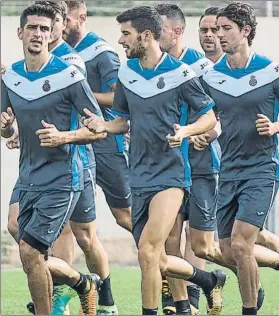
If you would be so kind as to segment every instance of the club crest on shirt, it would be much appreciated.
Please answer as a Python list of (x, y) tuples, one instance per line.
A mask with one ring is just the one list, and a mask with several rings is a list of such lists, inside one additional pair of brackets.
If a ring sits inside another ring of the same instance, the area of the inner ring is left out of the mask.
[(50, 91), (51, 87), (49, 83), (49, 80), (45, 80), (45, 81), (42, 87), (43, 91), (46, 92)]
[(251, 85), (249, 86), (253, 86), (253, 87), (257, 85), (257, 81), (255, 76), (253, 74), (250, 78), (249, 84)]
[(157, 84), (157, 88), (159, 89), (163, 89), (165, 86), (164, 78), (162, 77), (160, 77)]

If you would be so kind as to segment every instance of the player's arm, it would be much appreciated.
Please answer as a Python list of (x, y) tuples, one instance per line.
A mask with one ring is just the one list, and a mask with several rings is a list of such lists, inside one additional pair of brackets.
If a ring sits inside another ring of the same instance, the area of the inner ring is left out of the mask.
[(194, 135), (198, 135), (206, 132), (214, 128), (217, 122), (216, 117), (212, 109), (215, 104), (213, 100), (205, 92), (202, 87), (200, 82), (196, 76), (181, 85), (180, 88), (181, 99), (189, 105), (199, 118), (193, 123), (185, 126), (180, 126), (179, 124), (175, 124), (174, 128), (175, 136), (167, 135), (167, 138), (171, 147), (175, 147), (180, 146), (184, 138), (187, 138)]
[(214, 128), (207, 132), (199, 135), (195, 135), (190, 137), (189, 140), (190, 143), (193, 143), (194, 148), (199, 151), (201, 151), (205, 149), (207, 147), (215, 140), (220, 136), (222, 132), (221, 127), (220, 121), (218, 120)]
[(84, 120), (83, 123), (89, 130), (98, 133), (106, 132), (110, 134), (126, 134), (129, 130), (129, 125), (128, 121), (130, 117), (129, 109), (127, 101), (125, 95), (123, 87), (120, 81), (118, 79), (116, 90), (113, 107), (112, 109), (114, 113), (117, 117), (111, 121), (104, 121), (95, 115), (90, 115), (89, 111), (87, 113), (90, 117)]
[(118, 73), (118, 70), (120, 65), (120, 61), (118, 56), (116, 53), (109, 51), (105, 51), (95, 58), (97, 58), (97, 66), (98, 72), (105, 83), (106, 83), (107, 87), (111, 89), (113, 91), (102, 93), (100, 93), (94, 92), (94, 95), (98, 102), (98, 103), (103, 105), (107, 107), (112, 107), (114, 98), (114, 96), (116, 89), (116, 85)]
[[(107, 137), (106, 133), (99, 133), (97, 134), (90, 131), (85, 127), (70, 131), (59, 131), (56, 126), (48, 122), (42, 121), (42, 129), (37, 130), (36, 133), (38, 135), (42, 147), (56, 147), (65, 144), (85, 144), (90, 143), (98, 139), (103, 139)], [(89, 111), (98, 117), (102, 119), (102, 113), (96, 100), (86, 80), (85, 79), (73, 85), (68, 88), (69, 95), (68, 96), (69, 99), (79, 113), (83, 116), (88, 116), (83, 110), (85, 108), (89, 109)]]
[(2, 79), (1, 86), (1, 136), (5, 138), (10, 138), (14, 134), (14, 130), (13, 123), (15, 119), (15, 118), (10, 100), (8, 94), (8, 90), (5, 84)]
[[(255, 121), (257, 132), (262, 136), (272, 136), (279, 133), (279, 121), (277, 121), (273, 122), (265, 115), (261, 113), (259, 113), (257, 114), (256, 123)], [(278, 79), (274, 81), (274, 90), (276, 98), (279, 99), (279, 77)], [(279, 120), (279, 116), (278, 119)]]

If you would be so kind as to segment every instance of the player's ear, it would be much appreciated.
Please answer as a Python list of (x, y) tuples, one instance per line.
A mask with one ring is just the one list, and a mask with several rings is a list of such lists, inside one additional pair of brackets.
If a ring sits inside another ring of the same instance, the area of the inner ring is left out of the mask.
[(23, 29), (19, 27), (17, 30), (17, 34), (19, 39), (22, 40), (23, 38)]
[(81, 24), (85, 23), (87, 19), (87, 15), (84, 13), (83, 13), (79, 15), (79, 19)]
[(245, 25), (243, 28), (243, 35), (244, 37), (248, 37), (251, 32), (252, 29), (250, 25)]
[(181, 26), (176, 26), (174, 29), (174, 31), (176, 38), (180, 36), (182, 33), (183, 35), (183, 30)]
[(65, 20), (67, 19), (63, 20), (63, 26), (62, 30), (64, 31), (66, 29), (67, 25), (67, 20)]
[(145, 30), (142, 34), (142, 39), (145, 41), (149, 41), (152, 37), (152, 32), (149, 30)]

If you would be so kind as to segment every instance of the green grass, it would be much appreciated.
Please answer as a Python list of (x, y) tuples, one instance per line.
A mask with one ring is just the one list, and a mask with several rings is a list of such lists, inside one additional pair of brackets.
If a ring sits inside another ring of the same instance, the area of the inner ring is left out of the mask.
[[(113, 294), (119, 308), (120, 315), (140, 315), (141, 311), (140, 288), (140, 272), (139, 268), (133, 267), (113, 267), (111, 271)], [(2, 270), (1, 283), (1, 309), (1, 315), (27, 315), (25, 306), (30, 300), (30, 295), (27, 286), (27, 282), (25, 274), (19, 269), (14, 270)], [(264, 304), (259, 313), (261, 315), (279, 315), (279, 273), (270, 269), (261, 269), (261, 279), (265, 290), (266, 296)], [(236, 315), (241, 313), (241, 302), (236, 277), (229, 271), (227, 271), (230, 276), (224, 291), (224, 306), (222, 314), (227, 315)], [(79, 303), (78, 299), (74, 298), (70, 305), (72, 314), (75, 315), (78, 313)], [(205, 300), (202, 294), (200, 305), (202, 314), (205, 314)], [(216, 267), (212, 265), (208, 265), (210, 270)]]

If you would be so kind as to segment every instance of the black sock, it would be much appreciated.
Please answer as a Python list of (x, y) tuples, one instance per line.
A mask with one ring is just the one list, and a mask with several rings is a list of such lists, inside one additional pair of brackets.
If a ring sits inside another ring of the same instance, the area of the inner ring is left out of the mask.
[(147, 309), (143, 307), (142, 308), (142, 315), (157, 315), (158, 313), (158, 308), (152, 309)]
[(167, 280), (166, 277), (167, 276), (162, 275), (162, 281)]
[(53, 283), (53, 287), (60, 286), (62, 285), (62, 283), (54, 282)]
[(108, 276), (103, 282), (101, 288), (99, 292), (99, 299), (98, 303), (99, 305), (108, 306), (113, 306), (114, 304), (114, 302), (111, 289), (110, 276)]
[(174, 302), (176, 310), (176, 315), (191, 315), (191, 312), (189, 300), (184, 300), (180, 301)]
[(216, 284), (217, 281), (216, 278), (213, 273), (204, 271), (199, 269), (195, 267), (193, 267), (194, 270), (193, 275), (186, 281), (189, 281), (201, 287), (203, 291), (205, 294), (209, 294)]
[(190, 304), (193, 306), (197, 309), (199, 309), (200, 290), (200, 287), (196, 285), (191, 285), (187, 286), (187, 291)]
[(88, 281), (85, 275), (81, 273), (78, 274), (80, 274), (80, 278), (78, 282), (76, 283), (77, 284), (71, 287), (79, 294), (84, 294), (86, 292), (87, 286), (87, 281)]
[(242, 307), (242, 315), (257, 315), (257, 307), (248, 308)]
[(278, 271), (279, 271), (279, 263), (274, 269)]

